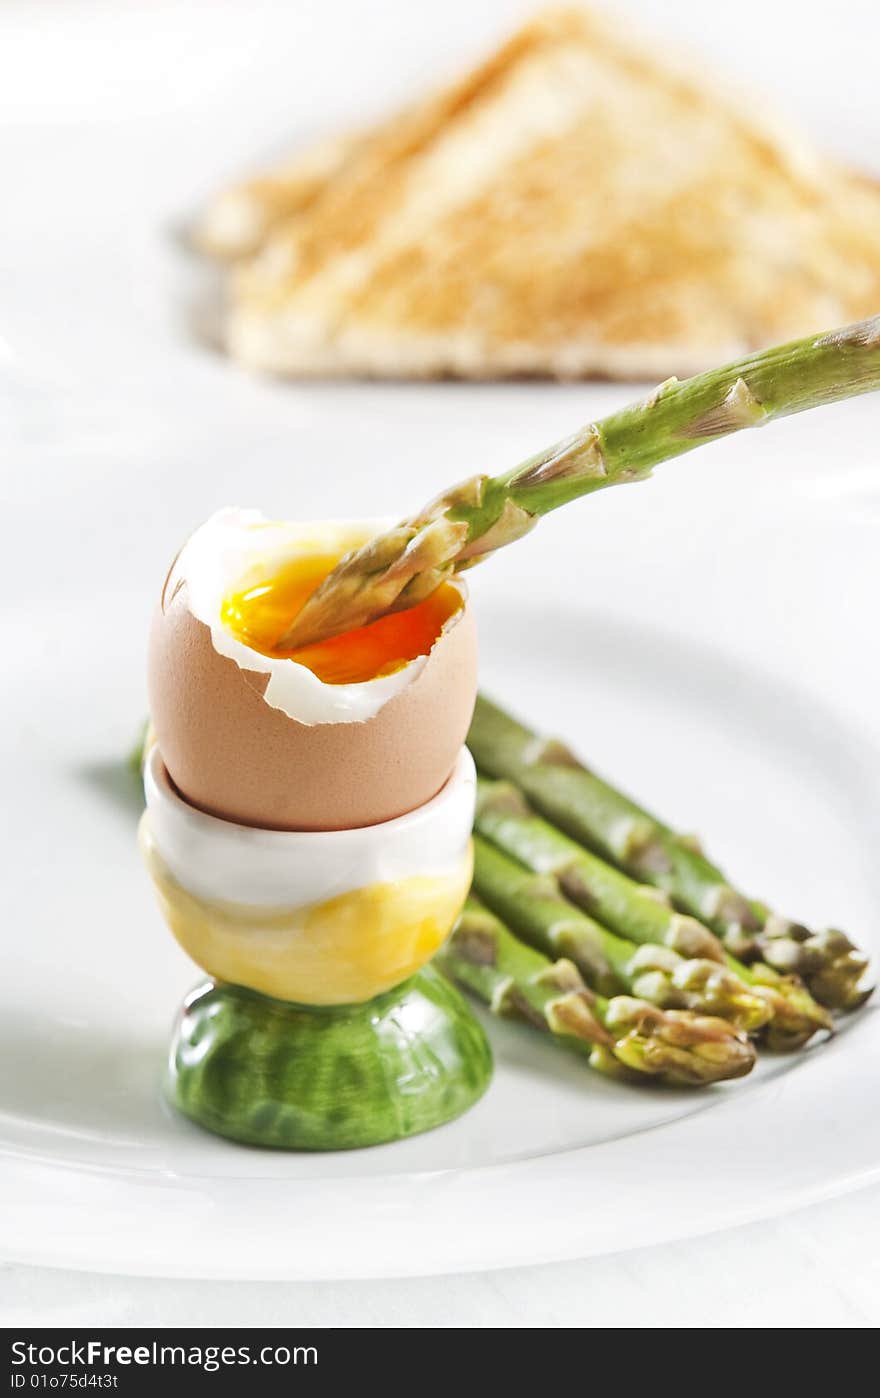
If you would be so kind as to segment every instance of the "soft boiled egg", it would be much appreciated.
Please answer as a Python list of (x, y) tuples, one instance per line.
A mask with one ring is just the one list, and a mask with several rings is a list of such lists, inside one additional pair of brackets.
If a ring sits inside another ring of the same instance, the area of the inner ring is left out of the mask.
[(290, 652), (278, 641), (306, 599), (344, 554), (373, 538), (388, 521), (270, 522), (257, 512), (225, 508), (211, 518), (186, 543), (168, 573), (152, 627), (148, 667), (150, 710), (161, 757), (175, 787), (190, 804), (224, 820), (271, 830), (348, 830), (391, 820), (430, 801), (448, 781), (466, 736), (476, 695), (476, 635), (464, 582), (452, 579), (416, 607), (318, 644)]

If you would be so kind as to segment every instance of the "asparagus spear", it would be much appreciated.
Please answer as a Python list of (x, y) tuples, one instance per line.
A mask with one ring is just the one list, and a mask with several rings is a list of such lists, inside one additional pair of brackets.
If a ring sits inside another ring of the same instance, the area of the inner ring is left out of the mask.
[(478, 700), (468, 740), (478, 764), (488, 774), (513, 780), (542, 814), (574, 838), (617, 864), (633, 877), (669, 894), (677, 905), (707, 924), (722, 940), (730, 954), (749, 963), (759, 962), (782, 975), (800, 975), (817, 1001), (833, 1009), (853, 1009), (871, 993), (863, 984), (868, 959), (838, 930), (816, 933), (770, 912), (765, 906), (745, 898), (704, 855), (692, 837), (678, 835), (580, 763), (562, 743), (541, 738), (481, 696)]
[(646, 1076), (671, 1084), (696, 1086), (745, 1075), (754, 1064), (754, 1052), (747, 1040), (722, 1020), (675, 1011), (664, 1011), (628, 995), (609, 999), (589, 991), (571, 960), (551, 960), (519, 941), (494, 914), (470, 897), (439, 960), (442, 968), (487, 1003), (495, 1014), (520, 1018), (552, 1035), (559, 1044), (585, 1055), (592, 1067), (603, 1073), (636, 1081)]
[[(748, 968), (727, 955), (723, 964), (709, 960), (687, 961), (672, 989), (688, 987), (693, 1008), (709, 1008), (708, 998), (715, 997), (713, 1011), (744, 1027), (736, 1012), (746, 1014), (748, 1002), (740, 998), (749, 995), (765, 1004), (762, 1040), (772, 1051), (789, 1052), (802, 1048), (818, 1031), (832, 1031), (831, 1015), (815, 1002), (796, 977), (783, 977), (762, 963)], [(549, 874), (538, 874), (533, 898), (518, 911), (502, 901), (515, 881), (507, 853), (499, 865), (496, 851), (478, 836), (475, 845), (479, 867), (474, 884), (493, 908), (508, 919), (516, 932), (544, 951), (565, 952), (574, 959), (593, 988), (602, 989), (596, 955), (590, 956), (590, 940), (576, 906), (567, 900), (557, 881)], [(675, 954), (663, 945), (642, 944), (640, 961), (628, 963), (628, 986), (635, 993), (663, 1005), (663, 992), (656, 973), (663, 974), (663, 957)], [(635, 976), (649, 976), (652, 970), (656, 977), (640, 981), (637, 993)], [(536, 901), (539, 893), (548, 897), (541, 908)], [(525, 855), (527, 842), (519, 841), (520, 851)], [(616, 963), (618, 974), (623, 973), (620, 959)], [(759, 1028), (753, 1020), (750, 1031)]]
[[(555, 875), (560, 893), (582, 910), (588, 909), (633, 941), (642, 942), (643, 972), (662, 972), (662, 957), (698, 945), (697, 936), (707, 937), (707, 928), (674, 912), (662, 892), (636, 884), (529, 811), (520, 792), (509, 783), (488, 782), (481, 777), (476, 824), (477, 831), (534, 872)], [(776, 1051), (795, 1051), (820, 1031), (832, 1030), (831, 1014), (818, 1004), (795, 976), (783, 976), (762, 962), (747, 966), (721, 950), (720, 963), (711, 956), (718, 943), (709, 933), (702, 958), (679, 972), (682, 982), (689, 981), (692, 995), (711, 994), (717, 997), (715, 1013), (724, 1013), (720, 1006), (726, 999), (732, 1011), (748, 993), (765, 1004), (763, 1035), (766, 1046)], [(580, 947), (577, 954), (568, 950), (593, 985), (594, 968)], [(648, 998), (649, 982), (643, 982), (639, 993)]]
[[(764, 1027), (772, 1017), (772, 1007), (761, 992), (755, 993), (724, 965), (712, 959), (685, 958), (666, 945), (645, 943), (638, 945), (614, 933), (569, 901), (550, 872), (527, 880), (529, 898), (521, 914), (511, 910), (509, 901), (523, 882), (522, 860), (516, 862), (516, 852), (502, 841), (500, 850), (478, 833), (474, 841), (476, 866), (475, 884), (486, 901), (514, 927), (517, 933), (545, 955), (573, 960), (593, 990), (608, 995), (627, 993), (663, 1009), (685, 1009), (722, 1018), (748, 1034)], [(484, 828), (478, 815), (477, 830)], [(531, 863), (527, 866), (535, 871), (538, 865)]]
[(479, 778), (475, 830), (531, 870), (555, 876), (565, 897), (613, 930), (639, 944), (658, 944), (682, 955), (723, 963), (726, 954), (719, 940), (695, 918), (673, 911), (665, 895), (652, 887), (641, 886), (533, 813), (521, 793), (512, 783)]
[(649, 477), (653, 466), (746, 427), (760, 426), (777, 418), (880, 388), (880, 316), (858, 324), (774, 348), (684, 381), (669, 379), (645, 399), (590, 425), (499, 476), (478, 475), (444, 493), (420, 513), (343, 558), (293, 620), (280, 644), (289, 650), (366, 624), (389, 611), (405, 609), (423, 599), (453, 572), (466, 568), (528, 532), (541, 516), (593, 491)]

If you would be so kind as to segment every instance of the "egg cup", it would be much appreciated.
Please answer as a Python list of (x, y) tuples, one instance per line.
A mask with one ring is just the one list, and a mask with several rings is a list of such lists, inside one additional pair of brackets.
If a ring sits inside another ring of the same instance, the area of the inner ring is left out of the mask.
[(475, 776), (471, 756), (463, 748), (451, 776), (438, 795), (412, 812), (377, 825), (337, 831), (264, 830), (211, 816), (182, 799), (169, 777), (156, 745), (144, 764), (147, 807), (140, 827), (141, 848), (166, 921), (185, 951), (210, 977), (187, 998), (174, 1029), (166, 1085), (168, 1098), (184, 1115), (213, 1132), (248, 1144), (299, 1150), (347, 1149), (399, 1139), (447, 1122), (469, 1108), (486, 1090), (493, 1067), (485, 1033), (458, 992), (428, 963), (450, 932), (469, 887)]

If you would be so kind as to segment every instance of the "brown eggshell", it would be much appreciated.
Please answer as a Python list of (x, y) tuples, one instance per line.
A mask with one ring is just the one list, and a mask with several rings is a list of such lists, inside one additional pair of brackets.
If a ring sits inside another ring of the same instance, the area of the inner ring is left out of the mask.
[(185, 582), (158, 608), (151, 630), (148, 666), (149, 708), (163, 760), (176, 787), (189, 802), (207, 812), (238, 823), (266, 828), (316, 830), (352, 828), (388, 820), (418, 807), (436, 794), (448, 778), (467, 733), (475, 701), (477, 678), (476, 627), (467, 604), (440, 636), (418, 677), (367, 721), (305, 725), (267, 704), (262, 697), (270, 676), (246, 670), (214, 649), (209, 627), (192, 616)]

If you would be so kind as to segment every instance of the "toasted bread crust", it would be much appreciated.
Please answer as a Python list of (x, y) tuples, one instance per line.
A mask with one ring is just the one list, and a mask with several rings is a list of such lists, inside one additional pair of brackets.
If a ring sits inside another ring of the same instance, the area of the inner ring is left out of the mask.
[(466, 78), (358, 139), (298, 205), (272, 192), (273, 215), (233, 275), (227, 331), (230, 351), (252, 367), (276, 373), (487, 377), (513, 375), (652, 377), (689, 373), (770, 342), (865, 316), (880, 306), (880, 191), (868, 180), (836, 168), (771, 123), (721, 95), (706, 81), (635, 45), (624, 32), (579, 10), (539, 16)]

